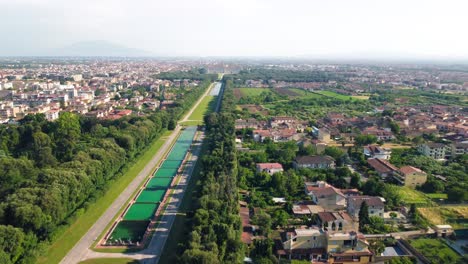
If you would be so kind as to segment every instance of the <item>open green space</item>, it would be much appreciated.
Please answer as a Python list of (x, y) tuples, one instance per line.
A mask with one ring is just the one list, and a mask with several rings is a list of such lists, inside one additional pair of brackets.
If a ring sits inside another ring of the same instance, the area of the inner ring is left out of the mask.
[(167, 190), (158, 190), (146, 189), (141, 192), (136, 201), (138, 203), (157, 203), (161, 202), (163, 198), (166, 191)]
[(136, 260), (128, 258), (97, 258), (95, 259), (91, 259), (80, 262), (79, 264), (136, 264), (141, 263), (137, 260)]
[(268, 88), (235, 88), (234, 90), (234, 94), (236, 94), (236, 90), (240, 91), (241, 96), (249, 97), (252, 96), (257, 96), (263, 93), (263, 92), (272, 93), (273, 93), (272, 89)]
[(38, 259), (38, 263), (59, 263), (60, 261), (67, 253), (81, 238), (113, 202), (147, 164), (166, 141), (168, 136), (173, 132), (171, 131), (166, 131), (156, 140), (149, 147), (124, 174), (109, 185), (109, 187), (103, 196), (97, 199), (94, 203), (90, 204), (88, 208), (92, 208), (92, 210), (87, 210), (62, 232), (46, 250), (43, 256)]
[(449, 196), (445, 193), (427, 193), (429, 194), (424, 194), (428, 197), (432, 199), (447, 199), (448, 197)]
[(146, 189), (166, 189), (171, 183), (173, 179), (171, 178), (151, 178), (146, 187)]
[(291, 96), (293, 97), (308, 98), (306, 99), (315, 98), (322, 98), (323, 96), (319, 94), (304, 90), (305, 89), (293, 88), (288, 88), (288, 90), (292, 92), (297, 94), (297, 96)]
[(127, 242), (135, 243), (141, 240), (147, 228), (149, 221), (122, 221), (118, 223), (118, 224), (107, 241), (106, 242), (111, 245), (114, 244), (129, 243)]
[(402, 201), (406, 204), (420, 204), (418, 205), (430, 204), (430, 199), (423, 193), (414, 189), (408, 187), (392, 185), (391, 188), (392, 188), (396, 189), (398, 194), (402, 199)]
[(460, 228), (468, 228), (468, 205), (461, 205), (459, 206), (440, 206), (424, 207), (418, 208), (419, 213), (432, 224), (435, 225), (444, 224), (448, 224), (452, 225), (455, 229)]
[(125, 220), (140, 221), (149, 220), (153, 217), (155, 212), (159, 205), (160, 204), (150, 203), (134, 203), (126, 213), (123, 219)]
[(418, 238), (420, 239), (409, 240), (409, 243), (434, 264), (445, 263), (456, 263), (461, 257), (444, 242), (444, 241), (440, 239)]
[(342, 100), (348, 100), (353, 99), (353, 97), (346, 95), (341, 94), (331, 91), (317, 91), (316, 93), (329, 97), (331, 97)]
[(217, 96), (213, 96), (207, 95), (207, 96), (203, 98), (199, 105), (197, 107), (188, 118), (190, 120), (196, 120), (203, 121), (203, 119), (204, 115), (208, 113), (212, 108), (213, 110), (216, 100)]

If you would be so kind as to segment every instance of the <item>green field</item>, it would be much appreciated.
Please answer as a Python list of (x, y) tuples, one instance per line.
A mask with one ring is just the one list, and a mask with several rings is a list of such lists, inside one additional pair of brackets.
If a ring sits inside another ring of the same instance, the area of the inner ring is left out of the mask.
[(354, 98), (350, 96), (346, 95), (344, 95), (331, 91), (318, 91), (315, 93), (321, 94), (325, 96), (334, 98), (342, 100), (353, 100)]
[(432, 193), (428, 194), (424, 194), (431, 199), (447, 199), (448, 197), (449, 196), (445, 193)]
[(67, 253), (81, 238), (96, 221), (120, 194), (130, 183), (146, 165), (165, 142), (172, 131), (167, 131), (157, 140), (155, 140), (152, 144), (139, 158), (125, 173), (125, 174), (110, 184), (105, 194), (94, 203), (90, 205), (84, 213), (76, 219), (73, 224), (67, 227), (45, 251), (44, 256), (42, 256), (38, 259), (38, 263), (59, 263), (60, 261)]
[(217, 100), (217, 96), (213, 96), (207, 95), (207, 96), (203, 98), (199, 105), (197, 107), (188, 118), (188, 120), (189, 121), (181, 122), (181, 124), (189, 126), (202, 125), (203, 123), (203, 117), (207, 114), (213, 111), (216, 105)]
[[(248, 97), (253, 96), (257, 96), (264, 92), (271, 93), (273, 93), (272, 89), (268, 88), (236, 88), (233, 90), (239, 90), (242, 96)], [(235, 91), (234, 93), (236, 93)]]
[(136, 264), (141, 263), (138, 261), (133, 259), (127, 258), (98, 258), (94, 259), (91, 259), (80, 262), (78, 263), (81, 264)]
[(323, 96), (319, 94), (307, 91), (302, 89), (296, 88), (289, 88), (288, 90), (293, 92), (299, 95), (293, 97), (300, 97), (301, 99), (305, 98), (309, 99), (310, 98), (316, 99), (317, 98), (322, 98)]
[(390, 188), (395, 188), (405, 204), (419, 204), (421, 205), (430, 203), (430, 199), (423, 193), (414, 189), (412, 189), (408, 187), (400, 186), (396, 186), (394, 185)]
[(461, 257), (453, 250), (443, 241), (439, 239), (418, 238), (420, 239), (409, 240), (409, 243), (433, 263), (435, 264), (444, 263), (456, 263)]

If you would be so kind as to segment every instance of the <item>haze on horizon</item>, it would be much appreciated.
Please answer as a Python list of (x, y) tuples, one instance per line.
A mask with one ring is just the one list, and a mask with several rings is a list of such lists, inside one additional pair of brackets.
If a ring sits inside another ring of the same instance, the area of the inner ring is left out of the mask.
[(468, 1), (464, 0), (435, 1), (431, 0), (293, 0), (289, 1), (271, 0), (237, 0), (233, 1), (211, 0), (173, 0), (169, 1), (155, 0), (82, 0), (78, 1), (48, 0), (0, 0), (2, 39), (0, 43), (0, 56), (33, 56), (54, 55), (56, 50), (78, 43), (100, 40), (126, 47), (146, 51), (155, 56), (237, 56), (281, 57), (285, 56), (330, 59), (345, 58), (378, 59), (468, 59), (468, 35), (466, 34)]

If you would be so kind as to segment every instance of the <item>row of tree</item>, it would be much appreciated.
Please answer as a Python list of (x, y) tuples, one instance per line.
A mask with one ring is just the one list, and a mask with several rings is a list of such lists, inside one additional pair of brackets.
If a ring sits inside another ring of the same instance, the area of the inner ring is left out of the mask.
[(202, 158), (202, 167), (199, 185), (202, 187), (197, 199), (198, 207), (191, 221), (191, 232), (183, 254), (180, 259), (180, 263), (242, 263), (243, 254), (243, 245), (240, 240), (241, 223), (238, 210), (237, 177), (237, 161), (234, 140), (234, 119), (232, 115), (233, 99), (232, 90), (226, 86), (220, 113), (214, 113), (205, 117), (206, 135), (205, 143), (207, 149)]
[(66, 112), (62, 113), (56, 122), (48, 122), (43, 114), (27, 116), (17, 125), (0, 125), (0, 263), (33, 263), (37, 254), (37, 250), (44, 242), (51, 241), (58, 231), (58, 227), (67, 225), (108, 188), (110, 182), (116, 180), (122, 173), (128, 164), (144, 150), (165, 130), (174, 126), (175, 121), (187, 110), (204, 91), (208, 86), (204, 85), (192, 90), (180, 101), (179, 105), (167, 111), (158, 111), (146, 116), (130, 116), (115, 120), (102, 120)]

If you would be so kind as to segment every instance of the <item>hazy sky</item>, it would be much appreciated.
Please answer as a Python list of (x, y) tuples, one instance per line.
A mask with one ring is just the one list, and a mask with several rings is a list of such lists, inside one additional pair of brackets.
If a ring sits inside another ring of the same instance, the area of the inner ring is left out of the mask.
[(146, 50), (156, 55), (223, 56), (304, 56), (324, 58), (345, 56), (360, 57), (374, 56), (381, 57), (457, 58), (468, 58), (468, 0), (251, 0), (61, 0), (0, 0), (0, 55), (41, 55), (45, 50), (64, 46), (83, 41), (105, 40), (128, 47)]

